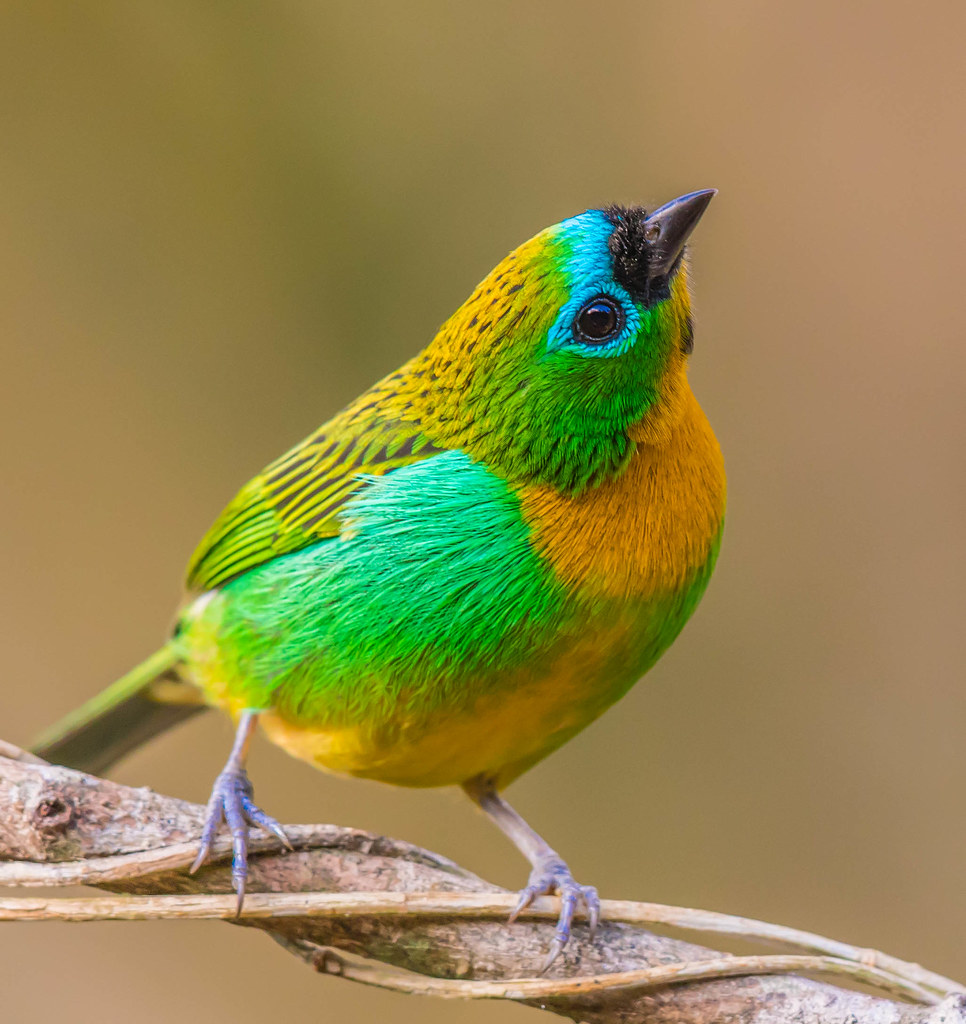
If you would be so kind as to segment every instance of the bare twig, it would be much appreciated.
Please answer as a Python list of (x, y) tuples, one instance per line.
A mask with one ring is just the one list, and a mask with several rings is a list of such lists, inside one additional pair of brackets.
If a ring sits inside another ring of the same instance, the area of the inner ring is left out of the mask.
[(554, 981), (535, 978), (511, 979), (503, 981), (470, 981), (430, 978), (389, 970), (371, 961), (350, 960), (329, 949), (325, 954), (339, 964), (339, 976), (402, 992), (460, 999), (489, 999), (498, 998), (518, 1000), (555, 999), (608, 991), (641, 993), (669, 985), (692, 981), (804, 971), (826, 974), (838, 974), (888, 990), (894, 987), (891, 979), (882, 972), (830, 957), (810, 956), (727, 956), (603, 975), (581, 976)]
[[(504, 920), (514, 898), (443, 858), (404, 843), (353, 830), (324, 826), (288, 826), (296, 852), (280, 853), (276, 841), (253, 836), (252, 891), (239, 924), (263, 929), (319, 971), (394, 990), (450, 998), (504, 998), (526, 1002), (565, 1016), (588, 1021), (762, 1022), (909, 1022), (966, 1024), (966, 989), (919, 966), (810, 933), (711, 912), (620, 901), (604, 901), (605, 924), (594, 941), (580, 934), (567, 958), (546, 977), (519, 977), (539, 961), (556, 915), (556, 900), (542, 899), (512, 928)], [(0, 898), (0, 920), (102, 920), (235, 917), (230, 882), (228, 868), (216, 864), (193, 877), (188, 875), (203, 808), (42, 763), (5, 743), (0, 749), (0, 886), (92, 884), (126, 895), (71, 899)], [(749, 939), (793, 951), (800, 955), (733, 957), (642, 930), (647, 923)], [(791, 971), (840, 975), (923, 1005), (899, 1003), (797, 977)], [(231, 844), (220, 842), (214, 856), (228, 855)]]
[[(826, 953), (818, 956), (728, 958), (721, 969), (718, 960), (708, 977), (800, 971), (844, 975), (899, 996), (924, 1003), (936, 1003), (949, 994), (966, 992), (958, 983), (874, 950), (868, 950), (752, 920), (661, 905), (604, 900), (601, 907), (605, 920), (627, 924), (672, 924), (692, 930), (731, 934), (746, 940), (782, 932), (782, 944), (794, 949)], [(292, 917), (397, 916), (401, 914), (452, 919), (466, 918), (506, 920), (518, 900), (515, 895), (399, 893), (318, 894), (251, 894), (239, 916), (248, 920)], [(205, 919), (235, 920), (239, 915), (236, 898), (212, 895), (73, 898), (69, 899), (0, 898), (0, 921), (54, 920), (77, 922), (116, 920)], [(675, 980), (694, 980), (698, 975), (679, 971), (666, 975), (653, 969), (643, 972), (627, 972), (593, 977), (598, 988), (649, 988)], [(559, 909), (551, 899), (543, 898), (519, 915), (521, 919), (555, 921)], [(453, 986), (454, 993), (483, 993), (490, 989)], [(545, 988), (533, 991), (546, 995)]]

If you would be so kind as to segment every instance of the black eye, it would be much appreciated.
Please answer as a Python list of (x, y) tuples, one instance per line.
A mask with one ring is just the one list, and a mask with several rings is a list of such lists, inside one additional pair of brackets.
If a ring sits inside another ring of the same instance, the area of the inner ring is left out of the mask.
[(581, 308), (574, 320), (574, 329), (577, 339), (586, 343), (599, 344), (607, 341), (619, 334), (623, 324), (623, 315), (621, 309), (615, 301), (606, 297), (596, 297)]

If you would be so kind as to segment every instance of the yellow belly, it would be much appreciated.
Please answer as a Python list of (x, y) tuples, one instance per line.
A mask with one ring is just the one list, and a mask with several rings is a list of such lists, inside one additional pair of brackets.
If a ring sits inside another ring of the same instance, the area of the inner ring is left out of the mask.
[(460, 708), (436, 711), (432, 715), (395, 723), (391, 738), (371, 731), (364, 726), (325, 730), (293, 724), (272, 712), (263, 712), (261, 722), (270, 739), (291, 754), (327, 771), (413, 787), (459, 784), (481, 774), (491, 776), (499, 787), (506, 784), (583, 729), (626, 691), (637, 678), (630, 649), (636, 646), (631, 622), (613, 624), (609, 632), (569, 643), (539, 674), (521, 672), (496, 691)]

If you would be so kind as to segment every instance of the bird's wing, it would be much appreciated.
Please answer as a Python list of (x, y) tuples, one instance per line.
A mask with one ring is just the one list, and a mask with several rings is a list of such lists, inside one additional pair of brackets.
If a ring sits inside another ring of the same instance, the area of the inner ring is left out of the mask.
[(418, 422), (409, 422), (382, 411), (368, 394), (265, 469), (240, 491), (205, 535), (188, 565), (187, 584), (191, 591), (210, 590), (271, 559), (337, 535), (341, 528), (337, 512), (368, 475), (382, 475), (440, 452), (421, 433)]

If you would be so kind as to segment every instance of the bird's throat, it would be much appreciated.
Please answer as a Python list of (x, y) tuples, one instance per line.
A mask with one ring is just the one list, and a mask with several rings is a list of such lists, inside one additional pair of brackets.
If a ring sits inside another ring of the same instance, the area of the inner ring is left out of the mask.
[(618, 477), (572, 497), (547, 486), (525, 488), (521, 496), (522, 513), (533, 529), (534, 545), (568, 587), (594, 596), (644, 599), (671, 594), (688, 587), (696, 575), (706, 572), (717, 551), (724, 517), (726, 489), (723, 461), (716, 439), (693, 394), (685, 386), (680, 416), (657, 445), (639, 441), (628, 465)]

